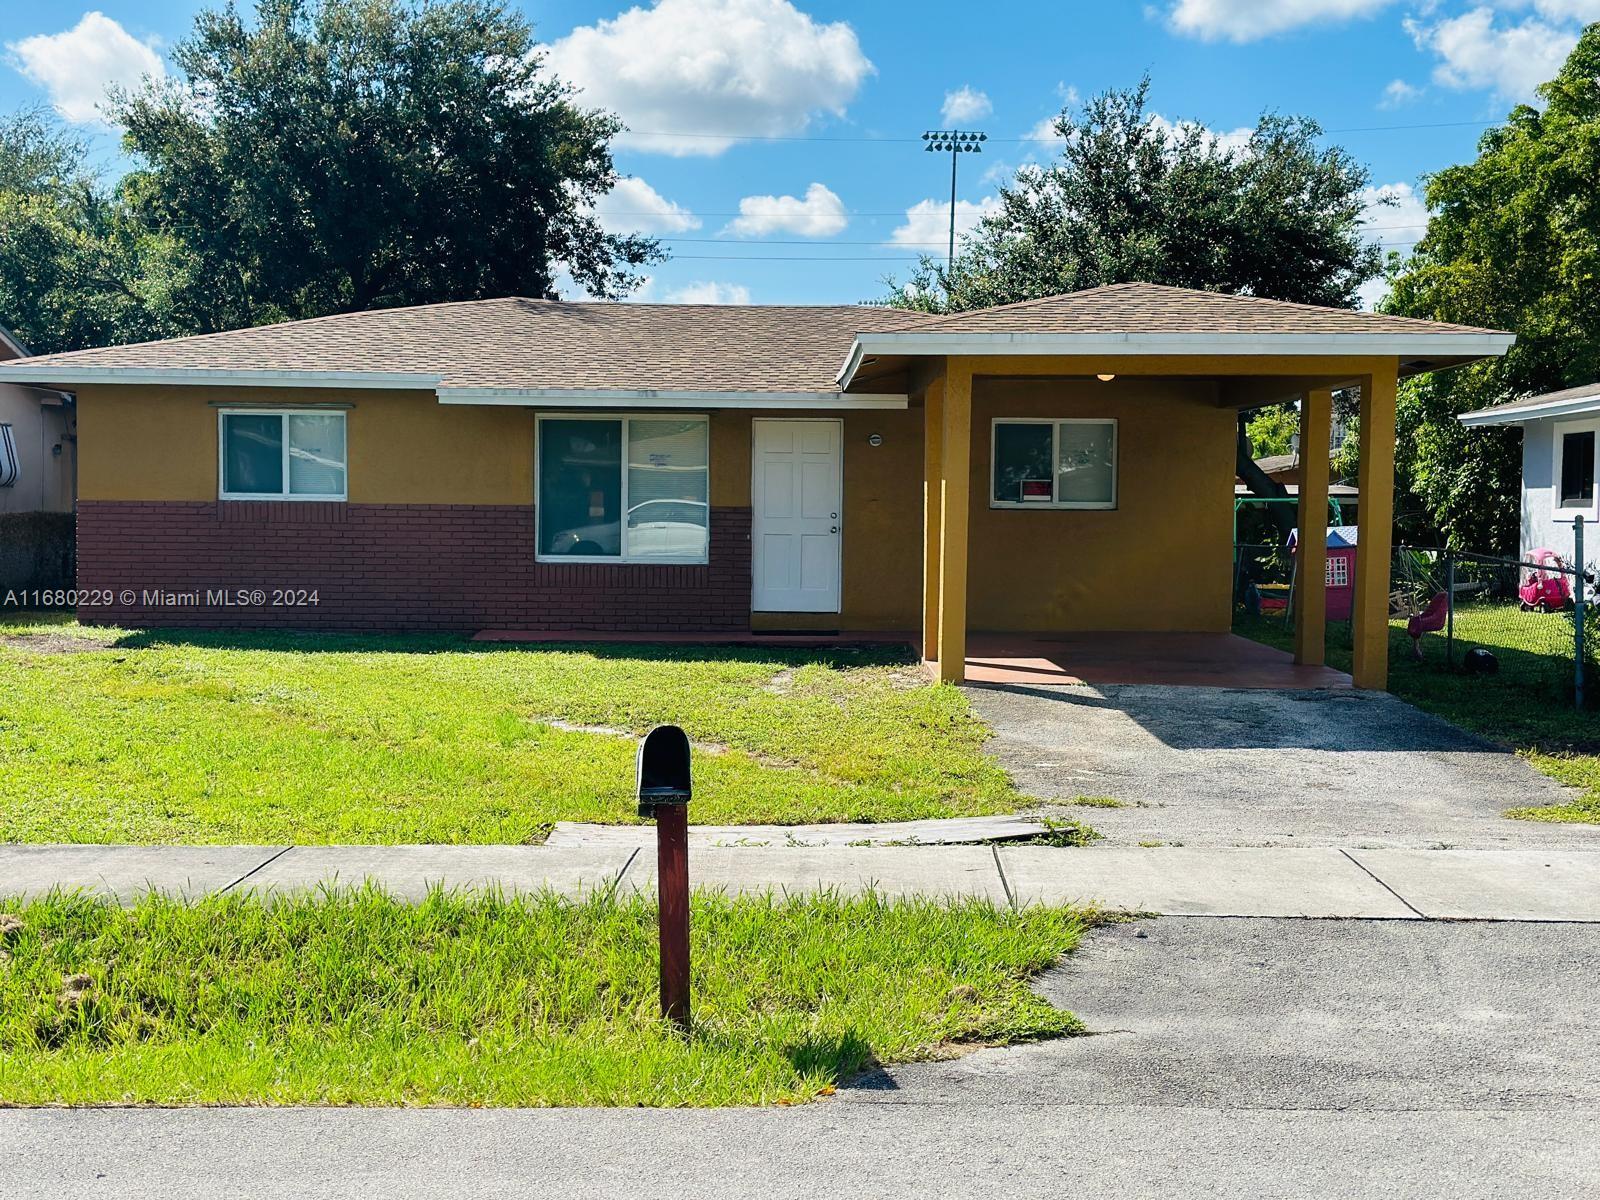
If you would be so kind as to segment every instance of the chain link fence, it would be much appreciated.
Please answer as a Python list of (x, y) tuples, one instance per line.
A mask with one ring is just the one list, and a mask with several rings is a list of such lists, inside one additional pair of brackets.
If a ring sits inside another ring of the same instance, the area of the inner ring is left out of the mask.
[(1547, 551), (1524, 560), (1408, 547), (1397, 549), (1391, 579), (1391, 619), (1404, 620), (1416, 660), (1449, 672), (1497, 674), (1503, 686), (1559, 702), (1583, 706), (1587, 682), (1597, 681), (1594, 624), (1585, 619), (1592, 580), (1582, 579), (1574, 560)]
[[(1394, 656), (1407, 652), (1418, 669), (1468, 676), (1495, 674), (1501, 687), (1542, 702), (1600, 706), (1600, 623), (1591, 609), (1595, 575), (1577, 567), (1583, 555), (1581, 529), (1570, 555), (1541, 550), (1523, 560), (1421, 547), (1398, 546), (1392, 562), (1389, 611)], [(1235, 547), (1234, 588), (1236, 612), (1256, 629), (1292, 631), (1295, 556), (1287, 547), (1242, 542)], [(1350, 622), (1329, 620), (1327, 634), (1330, 663), (1348, 654), (1351, 642)]]

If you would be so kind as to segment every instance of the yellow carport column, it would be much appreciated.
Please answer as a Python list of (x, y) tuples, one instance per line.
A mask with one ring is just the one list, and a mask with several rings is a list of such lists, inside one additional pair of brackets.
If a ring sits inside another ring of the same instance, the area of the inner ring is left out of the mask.
[(942, 376), (930, 382), (924, 394), (924, 548), (922, 640), (922, 657), (925, 662), (934, 660), (938, 652), (939, 629), (940, 549), (942, 506), (941, 481), (942, 477), (943, 413), (944, 380)]
[(1328, 390), (1311, 390), (1302, 395), (1300, 413), (1300, 467), (1294, 607), (1294, 658), (1298, 664), (1323, 665), (1325, 657), (1326, 595), (1326, 530), (1328, 511), (1329, 458), (1332, 393)]
[(1353, 617), (1353, 682), (1359, 688), (1384, 689), (1387, 683), (1389, 635), (1388, 619), (1393, 521), (1393, 477), (1395, 442), (1396, 367), (1391, 367), (1361, 379), (1358, 536)]
[(946, 359), (941, 429), (940, 478), (941, 509), (938, 570), (939, 578), (937, 659), (939, 682), (960, 682), (964, 677), (966, 644), (969, 510), (971, 445), (972, 374), (970, 364), (961, 358)]

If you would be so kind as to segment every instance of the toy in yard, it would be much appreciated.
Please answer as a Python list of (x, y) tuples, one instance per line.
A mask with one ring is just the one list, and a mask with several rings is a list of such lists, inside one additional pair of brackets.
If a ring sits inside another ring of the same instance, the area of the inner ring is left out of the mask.
[(1449, 610), (1449, 596), (1443, 591), (1432, 596), (1424, 608), (1410, 617), (1407, 626), (1407, 632), (1413, 641), (1413, 655), (1420, 662), (1423, 657), (1420, 640), (1423, 633), (1440, 631), (1446, 626)]
[(1520, 606), (1523, 612), (1537, 611), (1548, 612), (1564, 610), (1572, 604), (1572, 591), (1567, 575), (1558, 569), (1565, 564), (1554, 551), (1542, 548), (1533, 550), (1529, 556), (1534, 565), (1527, 570), (1519, 590)]
[(1465, 672), (1469, 675), (1493, 675), (1498, 673), (1499, 669), (1498, 659), (1493, 653), (1481, 648), (1474, 648), (1466, 653), (1463, 664)]
[[(1357, 528), (1353, 526), (1332, 526), (1327, 529), (1325, 575), (1326, 610), (1325, 619), (1332, 621), (1349, 621), (1352, 615), (1357, 547)], [(1296, 548), (1298, 530), (1291, 532), (1288, 543), (1292, 553)]]

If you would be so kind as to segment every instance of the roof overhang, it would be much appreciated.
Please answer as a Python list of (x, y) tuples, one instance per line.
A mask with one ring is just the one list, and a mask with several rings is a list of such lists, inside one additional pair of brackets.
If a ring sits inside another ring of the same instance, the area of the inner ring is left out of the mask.
[(602, 409), (634, 406), (655, 409), (879, 410), (907, 409), (910, 398), (904, 394), (849, 394), (839, 391), (817, 392), (771, 392), (641, 389), (558, 389), (440, 388), (438, 393), (441, 404)]
[(402, 390), (435, 390), (443, 380), (439, 375), (407, 372), (277, 370), (247, 370), (215, 368), (145, 368), (90, 366), (40, 365), (20, 364), (0, 365), (0, 382), (15, 382), (55, 388), (65, 388), (98, 383), (126, 385), (350, 388)]
[(1078, 356), (1082, 357), (1165, 356), (1397, 357), (1422, 372), (1504, 354), (1515, 342), (1514, 334), (1493, 332), (1409, 334), (1405, 333), (1270, 334), (1162, 332), (1144, 333), (930, 333), (914, 331), (858, 334), (838, 374), (839, 386), (847, 389), (867, 356)]
[(0, 381), (38, 388), (71, 388), (89, 384), (403, 390), (434, 392), (441, 404), (598, 409), (633, 407), (663, 409), (872, 410), (907, 409), (910, 397), (902, 393), (846, 393), (842, 391), (770, 392), (702, 389), (686, 390), (660, 389), (445, 387), (440, 375), (409, 372), (267, 370), (200, 368), (138, 368), (91, 366), (33, 366), (23, 363), (0, 365)]
[(1600, 391), (1589, 395), (1518, 406), (1510, 409), (1494, 407), (1461, 414), (1458, 419), (1464, 426), (1475, 427), (1520, 425), (1533, 420), (1600, 413)]

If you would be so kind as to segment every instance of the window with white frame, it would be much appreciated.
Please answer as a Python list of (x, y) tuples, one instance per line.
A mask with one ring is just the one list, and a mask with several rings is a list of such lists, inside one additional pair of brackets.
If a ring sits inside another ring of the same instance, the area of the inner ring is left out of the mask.
[(709, 502), (709, 422), (705, 416), (541, 416), (538, 421), (537, 546), (538, 558), (566, 561), (704, 563), (708, 560)]
[(345, 500), (347, 493), (346, 415), (343, 411), (238, 409), (219, 413), (220, 496), (226, 499)]
[(1596, 454), (1596, 431), (1592, 428), (1558, 432), (1557, 446), (1558, 450), (1557, 477), (1559, 490), (1557, 507), (1564, 509), (1590, 509), (1595, 504)]
[(1003, 418), (993, 421), (992, 434), (991, 507), (1002, 508), (1112, 509), (1117, 505), (1117, 422), (1113, 419), (1057, 419)]

